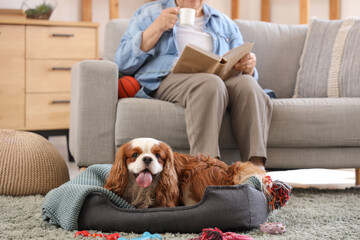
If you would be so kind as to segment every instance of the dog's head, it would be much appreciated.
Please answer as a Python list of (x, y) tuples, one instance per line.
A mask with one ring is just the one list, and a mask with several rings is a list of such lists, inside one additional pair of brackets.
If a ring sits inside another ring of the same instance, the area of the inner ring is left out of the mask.
[(118, 151), (114, 164), (110, 172), (109, 177), (105, 185), (105, 188), (116, 193), (121, 196), (123, 196), (127, 188), (126, 188), (129, 182), (135, 180), (139, 188), (147, 188), (153, 186), (155, 190), (155, 204), (158, 206), (177, 206), (179, 195), (177, 174), (175, 170), (173, 153), (171, 149), (167, 144), (152, 138), (136, 138), (120, 147)]

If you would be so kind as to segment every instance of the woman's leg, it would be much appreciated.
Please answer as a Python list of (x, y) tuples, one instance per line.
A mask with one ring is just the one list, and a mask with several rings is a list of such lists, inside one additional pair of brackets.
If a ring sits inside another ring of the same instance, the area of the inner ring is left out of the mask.
[(190, 154), (196, 154), (200, 152), (215, 157), (220, 157), (220, 154), (218, 145), (219, 133), (223, 116), (227, 108), (228, 100), (228, 94), (224, 82), (218, 76), (211, 74), (199, 73), (197, 74), (171, 74), (162, 81), (158, 89), (153, 95), (153, 97), (166, 101), (172, 102), (185, 108), (185, 118), (188, 138), (190, 146)]
[(272, 112), (272, 105), (269, 97), (264, 92), (254, 78), (249, 75), (239, 75), (226, 81), (225, 84), (228, 90), (229, 98), (229, 103), (228, 107), (231, 112), (232, 129), (237, 140), (240, 152), (241, 158), (243, 161), (252, 160), (257, 165), (264, 165), (267, 158), (266, 148), (267, 144), (268, 132), (271, 120)]

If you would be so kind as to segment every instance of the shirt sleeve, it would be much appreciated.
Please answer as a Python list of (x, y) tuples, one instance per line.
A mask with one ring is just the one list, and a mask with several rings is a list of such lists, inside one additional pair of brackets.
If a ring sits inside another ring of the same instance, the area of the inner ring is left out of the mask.
[(127, 75), (134, 75), (137, 71), (144, 63), (149, 56), (153, 56), (155, 52), (155, 48), (153, 48), (147, 52), (145, 52), (140, 49), (142, 40), (142, 34), (144, 30), (148, 27), (146, 23), (149, 22), (150, 17), (148, 17), (146, 22), (141, 14), (141, 10), (138, 10), (134, 15), (130, 21), (128, 27), (121, 40), (120, 44), (116, 50), (115, 59), (114, 59), (119, 68), (119, 71)]

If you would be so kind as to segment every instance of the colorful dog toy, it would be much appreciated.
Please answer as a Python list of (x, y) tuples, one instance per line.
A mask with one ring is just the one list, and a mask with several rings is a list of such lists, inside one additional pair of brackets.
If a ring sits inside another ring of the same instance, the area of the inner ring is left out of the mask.
[(87, 231), (78, 231), (75, 235), (75, 237), (81, 236), (84, 237), (92, 237), (94, 238), (99, 237), (106, 238), (108, 240), (116, 240), (120, 238), (120, 234), (119, 233), (109, 234), (111, 235), (103, 234), (95, 234), (97, 233), (91, 234)]
[[(142, 237), (131, 239), (132, 240), (141, 240), (156, 239), (160, 240), (162, 239), (160, 235), (158, 234), (151, 234), (148, 232), (144, 232)], [(120, 238), (117, 240), (127, 240), (129, 239), (124, 238)]]
[(284, 224), (280, 223), (265, 223), (260, 225), (260, 231), (264, 233), (280, 235), (286, 232), (286, 226)]
[(268, 200), (269, 204), (269, 207), (270, 211), (281, 208), (282, 207), (287, 203), (290, 197), (292, 189), (289, 185), (285, 183), (278, 180), (273, 181), (270, 176), (265, 176), (262, 182), (261, 181), (257, 176), (251, 176), (243, 183), (251, 184), (258, 190), (263, 192), (266, 196)]
[(233, 232), (227, 232), (223, 233), (220, 229), (216, 228), (212, 229), (210, 228), (208, 229), (203, 229), (202, 232), (201, 236), (191, 239), (192, 240), (253, 240), (253, 238), (248, 236), (242, 235), (237, 234)]
[[(92, 238), (100, 237), (105, 238), (108, 240), (129, 240), (125, 238), (121, 238), (119, 233), (109, 234), (111, 235), (103, 234), (98, 234), (94, 233), (92, 234), (87, 231), (78, 231), (75, 235), (75, 237), (81, 236), (82, 237), (94, 237)], [(144, 232), (142, 237), (134, 238), (130, 240), (144, 240), (155, 239), (160, 240), (162, 239), (160, 235), (158, 234), (151, 234), (148, 232)]]
[(290, 197), (292, 189), (292, 187), (285, 183), (278, 180), (273, 181), (270, 176), (266, 176), (264, 179), (265, 188), (266, 188), (264, 192), (267, 196), (269, 201), (269, 209), (272, 211), (276, 209), (278, 209), (284, 206), (288, 201)]

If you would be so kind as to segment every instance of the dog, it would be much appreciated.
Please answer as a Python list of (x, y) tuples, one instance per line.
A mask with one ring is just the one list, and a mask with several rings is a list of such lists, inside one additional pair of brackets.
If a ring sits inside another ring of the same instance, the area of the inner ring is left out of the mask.
[(104, 187), (120, 196), (137, 208), (142, 209), (153, 207), (174, 207), (179, 205), (179, 188), (178, 177), (175, 168), (173, 152), (170, 147), (166, 144), (157, 140), (149, 138), (136, 138), (120, 147), (116, 155), (116, 158)]
[(206, 187), (212, 185), (234, 185), (243, 183), (251, 176), (255, 175), (261, 178), (266, 175), (265, 171), (249, 162), (244, 163), (239, 161), (231, 165), (229, 165), (218, 159), (207, 156), (203, 154), (191, 155), (173, 152), (169, 145), (163, 142), (150, 138), (136, 138), (125, 144), (120, 147), (117, 153), (115, 161), (104, 187), (120, 196), (137, 208), (142, 209), (156, 207), (173, 207), (181, 205), (192, 205), (200, 202), (204, 194)]
[(244, 183), (250, 176), (257, 176), (261, 181), (266, 176), (266, 172), (251, 162), (244, 162), (238, 161), (230, 165), (228, 165), (224, 162), (216, 158), (212, 158), (207, 155), (202, 154), (198, 154), (194, 156), (191, 155), (174, 153), (175, 163), (180, 185), (180, 202), (186, 205), (194, 205), (202, 200), (206, 187), (212, 185), (235, 185)]

